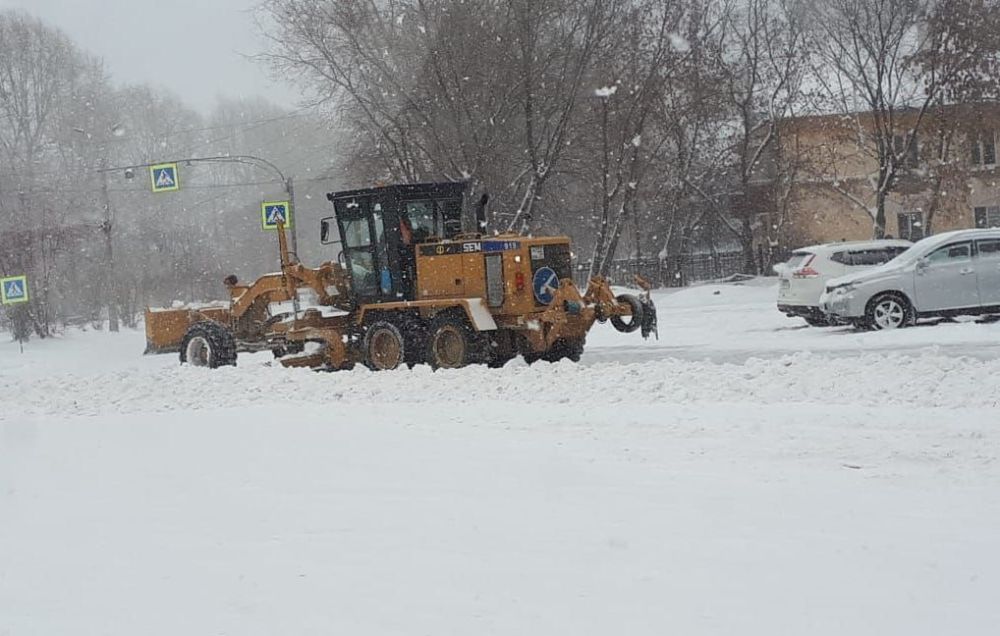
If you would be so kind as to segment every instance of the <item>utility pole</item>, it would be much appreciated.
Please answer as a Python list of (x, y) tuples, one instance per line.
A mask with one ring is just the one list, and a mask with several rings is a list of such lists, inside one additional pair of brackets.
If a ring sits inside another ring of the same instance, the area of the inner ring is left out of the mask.
[[(116, 304), (117, 297), (113, 245), (113, 209), (111, 204), (108, 180), (107, 175), (109, 171), (108, 164), (109, 145), (111, 140), (110, 136), (119, 137), (125, 133), (125, 128), (119, 123), (109, 127), (106, 133), (101, 136), (100, 145), (95, 148), (100, 154), (100, 160), (97, 172), (101, 174), (101, 194), (104, 213), (99, 228), (104, 236), (105, 254), (105, 259), (101, 281), (103, 300), (107, 307), (108, 314), (109, 332), (119, 332), (119, 313)], [(73, 131), (82, 135), (87, 140), (92, 140), (92, 134), (83, 128), (74, 128)]]
[(290, 236), (292, 253), (294, 254), (295, 262), (300, 263), (301, 261), (298, 254), (297, 247), (297, 234), (298, 220), (296, 216), (294, 198), (294, 190), (293, 179), (290, 175), (286, 180), (286, 191), (288, 195), (289, 211), (289, 218), (291, 221)]
[[(109, 325), (109, 332), (119, 332), (119, 319), (116, 304), (116, 292), (113, 244), (113, 213), (110, 198), (107, 171), (101, 171), (102, 185), (101, 189), (104, 214), (100, 228), (104, 236), (105, 254), (105, 263), (103, 280), (104, 296), (107, 306)], [(107, 160), (102, 158), (102, 168), (106, 167)]]

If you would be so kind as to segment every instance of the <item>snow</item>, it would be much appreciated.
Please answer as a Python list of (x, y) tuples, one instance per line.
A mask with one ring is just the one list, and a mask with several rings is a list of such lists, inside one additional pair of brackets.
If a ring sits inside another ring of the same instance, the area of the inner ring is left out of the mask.
[(473, 324), (479, 331), (489, 331), (496, 330), (497, 326), (492, 314), (489, 310), (484, 299), (475, 297), (465, 299), (464, 303)]
[(690, 51), (691, 46), (689, 41), (678, 33), (670, 33), (669, 36), (670, 42), (673, 49), (678, 52), (683, 53)]
[(345, 372), (326, 374), (268, 366), (270, 354), (241, 355), (239, 367), (214, 371), (177, 367), (176, 356), (142, 356), (143, 332), (73, 332), (50, 342), (0, 343), (0, 387), (8, 405), (0, 413), (0, 634), (387, 634), (416, 633), (729, 634), (990, 634), (1000, 619), (995, 593), (1000, 577), (997, 407), (1000, 400), (1000, 325), (968, 322), (881, 333), (809, 328), (776, 312), (774, 286), (768, 281), (657, 293), (661, 340), (648, 342), (601, 325), (592, 335), (581, 365), (515, 362), (500, 370)]

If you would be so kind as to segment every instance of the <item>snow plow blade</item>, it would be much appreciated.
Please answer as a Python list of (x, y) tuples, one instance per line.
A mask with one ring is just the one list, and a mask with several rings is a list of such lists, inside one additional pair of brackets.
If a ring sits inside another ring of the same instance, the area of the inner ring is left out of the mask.
[(181, 343), (190, 326), (199, 321), (210, 320), (224, 324), (229, 324), (229, 311), (226, 306), (196, 308), (182, 307), (167, 309), (145, 309), (146, 348), (144, 354), (170, 353), (179, 351)]

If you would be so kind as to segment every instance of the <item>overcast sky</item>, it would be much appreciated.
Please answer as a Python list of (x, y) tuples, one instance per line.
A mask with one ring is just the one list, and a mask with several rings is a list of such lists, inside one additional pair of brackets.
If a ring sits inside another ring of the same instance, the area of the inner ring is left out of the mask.
[(232, 97), (262, 95), (283, 106), (293, 106), (298, 96), (291, 87), (276, 84), (270, 80), (264, 67), (246, 59), (242, 55), (255, 53), (264, 48), (250, 11), (260, 0), (0, 0), (0, 9), (18, 8), (24, 10), (63, 30), (82, 48), (103, 59), (109, 72), (117, 83), (147, 83), (171, 90), (196, 109), (207, 113), (219, 95)]

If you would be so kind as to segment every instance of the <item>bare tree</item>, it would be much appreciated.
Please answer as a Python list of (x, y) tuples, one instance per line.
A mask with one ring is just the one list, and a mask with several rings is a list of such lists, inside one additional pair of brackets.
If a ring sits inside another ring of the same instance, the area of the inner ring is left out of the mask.
[[(601, 71), (616, 79), (614, 83), (597, 91), (600, 102), (600, 120), (597, 127), (601, 132), (600, 172), (601, 194), (601, 216), (592, 262), (592, 274), (608, 275), (627, 219), (632, 219), (634, 228), (638, 231), (636, 208), (639, 189), (652, 163), (663, 154), (670, 135), (658, 134), (653, 124), (655, 111), (662, 105), (664, 91), (671, 75), (678, 72), (690, 50), (690, 44), (678, 34), (694, 12), (689, 2), (633, 2), (621, 14), (619, 45)], [(636, 243), (637, 260), (641, 242), (637, 236)], [(613, 141), (608, 143), (613, 128)]]
[(516, 66), (520, 74), (520, 102), (523, 119), (523, 149), (527, 164), (514, 181), (521, 193), (520, 202), (508, 226), (510, 230), (528, 231), (535, 220), (535, 211), (546, 183), (554, 173), (564, 152), (574, 124), (587, 77), (596, 55), (613, 31), (611, 18), (617, 11), (619, 0), (507, 0), (516, 30), (515, 42)]
[(509, 51), (513, 37), (503, 2), (455, 3), (426, 0), (406, 0), (399, 2), (373, 2), (273, 0), (264, 7), (278, 27), (274, 50), (264, 57), (276, 68), (300, 78), (309, 86), (316, 103), (329, 105), (342, 125), (347, 124), (344, 145), (359, 161), (359, 177), (413, 182), (429, 178), (478, 179), (511, 133), (506, 126), (512, 110), (513, 75)]
[(817, 16), (823, 45), (819, 47), (817, 79), (823, 86), (829, 100), (851, 119), (854, 143), (874, 161), (875, 169), (866, 179), (873, 198), (869, 201), (846, 187), (835, 188), (872, 217), (874, 237), (885, 236), (887, 199), (896, 187), (901, 174), (913, 167), (919, 134), (929, 111), (958, 89), (965, 95), (982, 93), (982, 89), (995, 79), (997, 4), (988, 0), (825, 0), (818, 5)]
[(67, 178), (58, 168), (63, 157), (59, 151), (60, 121), (64, 120), (78, 98), (89, 92), (90, 84), (103, 80), (95, 63), (75, 48), (65, 35), (20, 12), (0, 12), (0, 159), (3, 165), (0, 180), (0, 251), (4, 256), (0, 264), (3, 273), (26, 273), (34, 279), (35, 299), (25, 311), (38, 335), (44, 337), (51, 333), (53, 277), (57, 275), (55, 260), (62, 245), (62, 235), (58, 230), (66, 221), (61, 191), (52, 187)]
[(730, 214), (719, 215), (720, 222), (740, 242), (746, 273), (759, 273), (754, 250), (755, 229), (759, 224), (760, 215), (773, 203), (760, 195), (761, 188), (755, 183), (770, 181), (768, 159), (773, 156), (781, 120), (794, 114), (802, 99), (802, 88), (806, 65), (804, 14), (802, 3), (797, 0), (747, 0), (747, 2), (725, 5), (718, 43), (713, 47), (720, 75), (723, 100), (732, 113), (735, 121), (731, 151), (735, 180)]

